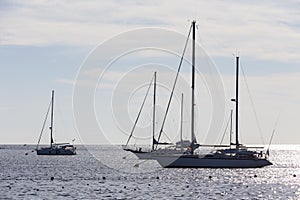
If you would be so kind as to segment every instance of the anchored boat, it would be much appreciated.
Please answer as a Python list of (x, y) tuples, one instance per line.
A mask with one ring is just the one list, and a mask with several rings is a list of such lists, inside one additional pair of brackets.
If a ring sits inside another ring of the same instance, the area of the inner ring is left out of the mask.
[(156, 154), (154, 157), (157, 161), (162, 167), (171, 168), (257, 168), (272, 165), (272, 163), (267, 159), (268, 155), (268, 151), (266, 152), (261, 151), (251, 150), (245, 146), (239, 143), (238, 136), (238, 107), (239, 77), (239, 57), (236, 57), (236, 98), (231, 100), (235, 102), (236, 116), (236, 128), (235, 133), (236, 139), (235, 143), (231, 143), (227, 148), (215, 150), (215, 151), (208, 154), (201, 154), (196, 151), (194, 151), (200, 147), (211, 146), (220, 148), (223, 145), (202, 145), (198, 144), (195, 136), (194, 127), (194, 110), (195, 72), (195, 35), (196, 21), (193, 21), (191, 25), (192, 31), (193, 33), (192, 40), (192, 101), (191, 106), (192, 104), (191, 135), (191, 143), (187, 151), (183, 153), (176, 153)]
[[(76, 148), (73, 144), (67, 143), (54, 143), (53, 135), (53, 131), (54, 111), (54, 90), (52, 90), (52, 92), (51, 101), (49, 106), (47, 112), (43, 125), (42, 130), (39, 137), (38, 143), (36, 149), (37, 155), (75, 155), (76, 153)], [(39, 145), (45, 126), (48, 116), (50, 110), (51, 108), (51, 114), (50, 125), (49, 130), (50, 128), (50, 146), (48, 147), (44, 147), (40, 148)]]

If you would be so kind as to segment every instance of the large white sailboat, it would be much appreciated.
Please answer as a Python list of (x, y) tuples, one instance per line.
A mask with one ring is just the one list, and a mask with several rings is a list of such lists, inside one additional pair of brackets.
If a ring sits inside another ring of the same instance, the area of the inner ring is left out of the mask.
[(235, 103), (236, 114), (235, 131), (236, 140), (234, 144), (230, 142), (229, 148), (215, 150), (215, 151), (208, 154), (204, 154), (196, 153), (198, 151), (194, 151), (199, 147), (208, 145), (201, 145), (197, 143), (194, 131), (194, 101), (195, 79), (195, 35), (196, 21), (193, 21), (191, 26), (193, 34), (192, 39), (192, 102), (191, 137), (192, 140), (189, 148), (186, 152), (182, 154), (174, 153), (158, 154), (154, 156), (157, 161), (162, 167), (171, 168), (258, 168), (273, 164), (267, 159), (268, 154), (261, 151), (255, 151), (248, 148), (239, 143), (238, 136), (238, 95), (239, 87), (238, 89), (239, 65), (239, 57), (236, 57), (236, 96), (233, 100)]
[[(39, 137), (38, 143), (36, 149), (37, 155), (75, 155), (76, 153), (76, 148), (73, 144), (67, 143), (54, 143), (53, 135), (53, 131), (54, 111), (54, 90), (52, 90), (51, 102), (50, 103), (46, 116), (45, 120), (43, 124), (42, 130)], [(50, 132), (50, 146), (48, 147), (44, 147), (40, 148), (39, 146), (42, 134), (47, 120), (50, 108), (51, 108), (51, 112), (50, 127), (49, 126)]]

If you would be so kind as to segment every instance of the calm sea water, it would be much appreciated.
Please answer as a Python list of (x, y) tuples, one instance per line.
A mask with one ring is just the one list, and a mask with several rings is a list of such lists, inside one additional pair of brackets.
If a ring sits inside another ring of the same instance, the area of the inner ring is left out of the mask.
[(154, 161), (140, 161), (133, 155), (127, 152), (121, 151), (119, 147), (101, 146), (89, 146), (87, 151), (83, 146), (77, 147), (77, 156), (38, 156), (32, 150), (35, 146), (11, 145), (0, 145), (4, 149), (0, 149), (0, 199), (300, 199), (300, 146), (272, 146), (270, 158), (274, 165), (259, 169), (163, 169)]

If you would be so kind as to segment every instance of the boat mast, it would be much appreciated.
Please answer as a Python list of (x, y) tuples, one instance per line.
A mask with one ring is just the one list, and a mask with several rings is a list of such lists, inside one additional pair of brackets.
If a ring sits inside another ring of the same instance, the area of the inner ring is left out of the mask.
[(181, 99), (181, 117), (180, 122), (181, 120), (180, 127), (180, 136), (181, 148), (181, 152), (183, 152), (183, 140), (182, 136), (183, 122), (183, 94), (182, 92)]
[(230, 119), (230, 144), (229, 145), (231, 150), (232, 140), (232, 122), (233, 110), (231, 110)]
[(143, 109), (144, 105), (150, 90), (154, 77), (153, 76), (149, 85), (145, 96), (139, 111), (133, 126), (130, 134), (128, 138), (126, 143), (125, 148), (127, 148), (129, 142), (132, 136), (138, 121), (141, 113)]
[(53, 122), (54, 108), (54, 90), (52, 90), (52, 98), (51, 103), (52, 101), (51, 112), (51, 119), (50, 134), (50, 146), (52, 149), (53, 139)]
[(192, 145), (196, 143), (196, 140), (194, 130), (194, 115), (195, 97), (194, 90), (195, 92), (195, 25), (196, 21), (192, 21), (192, 33), (193, 31), (192, 38), (192, 87), (191, 85), (192, 91), (192, 97), (191, 114), (191, 141)]
[(238, 132), (238, 124), (239, 126), (238, 119), (239, 119), (238, 116), (239, 112), (238, 111), (238, 107), (239, 109), (238, 104), (239, 100), (238, 99), (239, 95), (238, 97), (239, 87), (239, 58), (240, 57), (236, 56), (236, 96), (235, 100), (236, 106), (235, 105), (236, 111), (236, 143), (235, 141), (236, 145), (236, 149), (240, 148), (239, 147)]
[(153, 87), (154, 85), (153, 98), (153, 131), (152, 146), (152, 150), (154, 150), (155, 138), (155, 115), (156, 99), (156, 72), (154, 72), (154, 83)]

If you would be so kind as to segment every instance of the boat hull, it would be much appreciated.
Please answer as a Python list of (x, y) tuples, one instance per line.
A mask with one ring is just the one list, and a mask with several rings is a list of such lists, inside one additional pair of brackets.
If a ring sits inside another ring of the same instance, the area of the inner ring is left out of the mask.
[(128, 149), (124, 149), (122, 150), (128, 151), (132, 153), (140, 159), (152, 159), (152, 157), (151, 152), (144, 151), (138, 150)]
[(153, 151), (147, 151), (135, 150), (129, 149), (125, 149), (123, 150), (128, 151), (132, 153), (140, 159), (143, 160), (153, 160), (157, 158), (155, 157), (162, 155), (174, 154), (183, 153), (179, 150), (169, 149), (161, 149)]
[(153, 159), (152, 153), (150, 152), (131, 152), (135, 154), (134, 155), (138, 157), (138, 159), (144, 160), (148, 160)]
[(50, 148), (44, 148), (35, 150), (37, 151), (37, 155), (76, 155), (76, 153), (75, 149), (68, 149), (56, 148), (52, 148), (48, 147)]
[(156, 156), (155, 159), (162, 167), (167, 168), (260, 168), (265, 166), (272, 165), (272, 163), (266, 159), (261, 159), (263, 158), (258, 159), (252, 158), (246, 159), (248, 158), (241, 158), (243, 159), (233, 157), (223, 158), (208, 158), (191, 155), (191, 156), (179, 156), (173, 155), (175, 156)]

